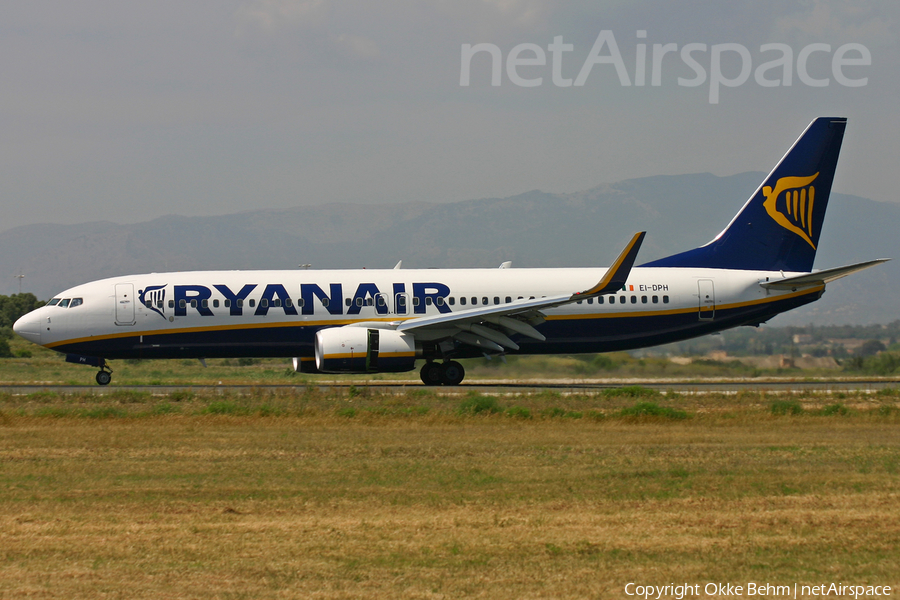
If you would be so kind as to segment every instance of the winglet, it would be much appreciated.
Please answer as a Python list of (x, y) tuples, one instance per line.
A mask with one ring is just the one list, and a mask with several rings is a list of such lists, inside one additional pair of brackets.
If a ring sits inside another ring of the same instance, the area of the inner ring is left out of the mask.
[(615, 261), (609, 268), (604, 276), (594, 287), (573, 296), (573, 299), (588, 296), (595, 296), (620, 290), (624, 285), (634, 264), (646, 232), (638, 232), (631, 240)]

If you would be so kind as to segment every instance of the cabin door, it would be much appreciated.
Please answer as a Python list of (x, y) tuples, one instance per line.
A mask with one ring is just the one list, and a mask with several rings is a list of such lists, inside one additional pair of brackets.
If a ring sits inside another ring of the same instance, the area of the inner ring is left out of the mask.
[(115, 320), (116, 325), (125, 326), (130, 326), (135, 324), (135, 314), (134, 289), (133, 284), (128, 283), (115, 284), (115, 299), (116, 303)]
[(713, 280), (705, 279), (698, 280), (699, 298), (699, 320), (713, 320), (715, 311), (715, 294)]

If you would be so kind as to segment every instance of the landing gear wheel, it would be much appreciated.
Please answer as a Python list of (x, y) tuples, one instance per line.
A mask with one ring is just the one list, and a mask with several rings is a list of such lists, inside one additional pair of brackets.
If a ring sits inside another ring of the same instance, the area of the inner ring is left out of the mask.
[(97, 373), (95, 377), (97, 383), (102, 386), (108, 385), (111, 381), (112, 375), (109, 371), (102, 370)]
[(455, 386), (460, 384), (464, 378), (465, 374), (465, 370), (461, 364), (455, 361), (448, 361), (441, 365), (442, 384), (448, 386)]
[(420, 375), (421, 379), (426, 386), (435, 386), (443, 384), (443, 368), (441, 364), (427, 361), (420, 371)]

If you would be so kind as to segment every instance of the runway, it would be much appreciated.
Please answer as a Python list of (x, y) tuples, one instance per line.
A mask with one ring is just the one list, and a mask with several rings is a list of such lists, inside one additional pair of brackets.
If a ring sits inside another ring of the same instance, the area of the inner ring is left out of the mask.
[(247, 394), (263, 392), (286, 392), (303, 393), (311, 388), (323, 393), (340, 390), (349, 392), (350, 388), (372, 388), (383, 394), (403, 394), (415, 390), (429, 390), (436, 394), (455, 395), (473, 392), (488, 394), (537, 394), (548, 391), (563, 394), (588, 394), (618, 387), (635, 386), (656, 390), (662, 393), (694, 394), (717, 393), (737, 393), (743, 391), (755, 391), (775, 393), (832, 392), (874, 392), (887, 388), (900, 388), (900, 378), (834, 379), (810, 380), (770, 379), (714, 380), (525, 380), (477, 380), (450, 387), (427, 387), (417, 381), (374, 381), (326, 380), (296, 384), (150, 385), (118, 385), (100, 386), (92, 385), (22, 384), (0, 385), (0, 393), (15, 395), (27, 395), (42, 392), (62, 394), (82, 394), (105, 395), (124, 391), (146, 393), (163, 396), (177, 392), (190, 391), (200, 394)]

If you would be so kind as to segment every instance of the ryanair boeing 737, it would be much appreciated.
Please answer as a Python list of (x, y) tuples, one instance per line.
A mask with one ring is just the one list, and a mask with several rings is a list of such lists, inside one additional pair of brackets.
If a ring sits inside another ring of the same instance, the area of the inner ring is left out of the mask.
[(13, 329), (24, 338), (67, 355), (67, 361), (99, 367), (96, 380), (101, 386), (111, 382), (110, 359), (265, 357), (292, 357), (295, 370), (306, 373), (367, 373), (411, 371), (422, 359), (421, 378), (426, 385), (458, 385), (465, 377), (460, 358), (509, 354), (592, 353), (625, 350), (672, 342), (744, 325), (758, 325), (780, 313), (819, 300), (829, 282), (887, 259), (816, 271), (812, 269), (846, 123), (844, 118), (817, 118), (807, 128), (724, 230), (706, 245), (632, 268), (645, 233), (636, 233), (610, 268), (517, 269), (226, 271), (158, 273), (110, 278), (70, 288), (16, 322)]

